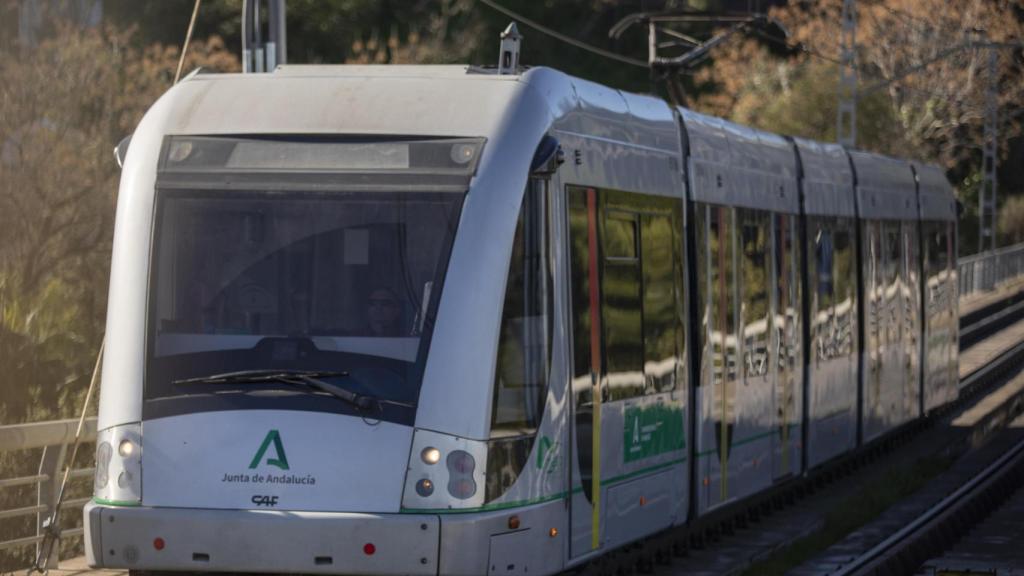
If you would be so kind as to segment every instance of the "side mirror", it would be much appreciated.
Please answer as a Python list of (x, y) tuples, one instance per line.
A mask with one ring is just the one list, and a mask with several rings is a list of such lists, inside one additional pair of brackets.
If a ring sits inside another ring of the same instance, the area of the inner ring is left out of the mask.
[(122, 139), (113, 151), (118, 168), (123, 168), (124, 161), (132, 138), (132, 134)]
[(564, 163), (565, 159), (564, 153), (556, 138), (546, 134), (538, 145), (531, 163), (530, 171), (532, 176), (544, 178), (550, 178), (557, 170), (560, 165)]

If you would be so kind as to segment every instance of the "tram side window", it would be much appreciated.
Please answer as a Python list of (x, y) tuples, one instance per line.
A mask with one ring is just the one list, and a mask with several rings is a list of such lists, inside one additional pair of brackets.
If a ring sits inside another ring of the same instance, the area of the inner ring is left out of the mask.
[(795, 215), (777, 214), (774, 216), (776, 245), (775, 251), (776, 323), (775, 329), (779, 339), (778, 355), (779, 369), (784, 372), (799, 370), (802, 343), (800, 337), (802, 320), (798, 306), (801, 298), (798, 263), (800, 259), (800, 244), (796, 242), (797, 223)]
[(855, 256), (851, 234), (851, 225), (848, 219), (839, 219), (833, 238), (833, 294), (835, 309), (837, 345), (836, 354), (844, 356), (851, 354), (855, 346), (856, 290), (856, 279)]
[(675, 390), (681, 367), (680, 360), (684, 349), (682, 312), (680, 240), (671, 216), (659, 214), (643, 214), (641, 233), (643, 281), (644, 371), (647, 382), (647, 393)]
[[(591, 361), (592, 342), (591, 319), (600, 318), (600, 343), (599, 376), (606, 401), (622, 400), (676, 389), (684, 369), (685, 334), (682, 247), (682, 206), (677, 199), (608, 190), (599, 191), (569, 188), (569, 207), (571, 282), (574, 354), (574, 382), (578, 383), (593, 372), (596, 364)], [(577, 392), (578, 410), (585, 410), (591, 401), (589, 386), (579, 386)], [(588, 225), (594, 225), (596, 253), (591, 253), (588, 244)], [(598, 297), (600, 308), (592, 318), (589, 304), (592, 296)], [(599, 289), (590, 294), (590, 278), (598, 279)]]
[(735, 334), (736, 294), (733, 228), (734, 222), (734, 208), (714, 205), (697, 205), (697, 219), (698, 283), (700, 287), (699, 309), (703, 315), (702, 326), (703, 341), (702, 345), (700, 386), (709, 385), (714, 382), (731, 381), (737, 378), (737, 346)]
[(817, 288), (816, 292), (819, 309), (830, 308), (833, 304), (834, 292), (833, 260), (834, 262), (835, 247), (833, 239), (833, 228), (828, 220), (819, 217), (817, 230), (815, 236), (815, 256)]
[(812, 236), (810, 249), (815, 256), (808, 261), (812, 283), (812, 314), (810, 318), (815, 348), (812, 352), (816, 361), (847, 355), (852, 352), (855, 337), (853, 324), (856, 312), (854, 254), (851, 235), (851, 224), (847, 218), (816, 217), (808, 220)]
[(492, 438), (533, 434), (540, 424), (547, 393), (550, 362), (552, 322), (552, 284), (549, 234), (550, 226), (548, 199), (543, 181), (532, 182), (525, 195), (516, 229), (503, 309), (495, 379), (495, 389), (492, 413)]
[(638, 241), (638, 214), (616, 210), (607, 210), (603, 222), (603, 231), (604, 264), (601, 285), (601, 294), (607, 376), (606, 381), (611, 401), (643, 395), (645, 387), (643, 368), (644, 349), (641, 298), (641, 270), (637, 247)]
[(930, 235), (933, 240), (929, 247), (929, 275), (938, 276), (949, 268), (949, 264), (948, 235), (945, 223), (929, 223), (925, 225), (933, 231)]
[(769, 288), (768, 283), (771, 277), (769, 269), (771, 262), (768, 256), (769, 240), (769, 219), (766, 213), (741, 208), (738, 213), (742, 260), (741, 261), (742, 285), (741, 316), (743, 323), (742, 333), (743, 341), (743, 372), (745, 377), (762, 376), (768, 372), (769, 358)]

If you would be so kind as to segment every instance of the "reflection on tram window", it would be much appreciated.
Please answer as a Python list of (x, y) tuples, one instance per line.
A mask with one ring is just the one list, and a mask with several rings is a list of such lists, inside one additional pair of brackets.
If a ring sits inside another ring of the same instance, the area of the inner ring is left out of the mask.
[(584, 496), (588, 501), (592, 501), (593, 444), (592, 440), (594, 404), (593, 388), (599, 375), (590, 352), (596, 336), (592, 324), (591, 279), (598, 276), (597, 255), (591, 253), (591, 242), (596, 243), (596, 237), (591, 238), (591, 233), (596, 231), (596, 191), (573, 187), (568, 189), (570, 284), (571, 294), (573, 357), (572, 388), (575, 404), (574, 417), (577, 463)]
[(491, 428), (491, 437), (526, 435), (534, 433), (540, 423), (548, 387), (552, 322), (551, 304), (552, 292), (548, 247), (549, 240), (548, 207), (543, 182), (531, 181), (524, 198), (515, 234), (503, 308), (495, 381), (495, 389)]
[(606, 382), (611, 400), (634, 397), (643, 394), (644, 388), (643, 365), (643, 342), (639, 261), (624, 261), (606, 260), (601, 284), (603, 333), (605, 346)]
[(603, 335), (606, 373), (605, 378), (609, 399), (613, 400), (633, 397), (643, 394), (644, 387), (643, 366), (643, 326), (641, 302), (641, 273), (637, 250), (637, 215), (632, 212), (608, 208), (609, 201), (619, 200), (629, 202), (624, 194), (602, 190), (600, 199), (604, 216), (600, 230), (605, 257), (601, 279), (601, 292)]
[(801, 355), (800, 336), (801, 328), (799, 323), (798, 304), (800, 300), (800, 286), (798, 264), (800, 260), (799, 245), (796, 241), (796, 216), (777, 213), (775, 217), (775, 232), (776, 244), (775, 248), (776, 292), (776, 330), (779, 340), (779, 370), (784, 372), (797, 370)]
[(416, 362), (424, 352), (419, 342), (431, 332), (433, 316), (461, 203), (461, 194), (358, 192), (340, 194), (189, 191), (161, 194), (159, 201), (152, 300), (151, 353), (146, 385), (147, 400), (182, 393), (169, 383), (181, 379), (253, 368), (321, 369), (366, 364), (366, 371), (352, 369), (354, 382), (374, 369), (389, 370), (395, 378), (366, 377), (364, 384), (372, 393), (410, 403), (418, 396), (419, 378)]
[(644, 372), (648, 383), (648, 392), (673, 390), (676, 385), (679, 359), (682, 353), (680, 342), (681, 332), (681, 298), (676, 286), (681, 286), (681, 277), (678, 271), (679, 242), (671, 216), (644, 214), (642, 218), (642, 229), (641, 234), (643, 278)]
[(625, 212), (609, 211), (604, 221), (603, 235), (605, 256), (610, 259), (635, 259), (637, 255), (637, 228), (635, 215)]
[(575, 378), (589, 377), (592, 371), (591, 348), (590, 278), (597, 275), (597, 271), (590, 271), (590, 263), (596, 259), (590, 254), (588, 232), (588, 207), (587, 190), (572, 187), (569, 191), (570, 273), (573, 336), (573, 374)]
[(700, 385), (709, 385), (714, 382), (731, 381), (737, 379), (737, 344), (735, 332), (736, 296), (735, 271), (736, 267), (733, 234), (734, 209), (729, 207), (707, 205), (696, 208), (699, 215), (695, 224), (699, 227), (706, 242), (697, 245), (703, 247), (705, 252), (700, 259), (701, 264), (698, 270), (698, 282), (701, 287), (703, 297), (699, 308), (705, 316), (707, 329), (703, 331), (702, 362)]
[(814, 256), (808, 262), (811, 285), (811, 330), (812, 360), (819, 361), (852, 354), (855, 343), (856, 301), (854, 255), (852, 240), (852, 223), (851, 219), (819, 216), (807, 219)]
[(771, 274), (769, 267), (771, 262), (768, 256), (770, 228), (770, 217), (766, 212), (740, 209), (738, 215), (742, 257), (741, 262), (742, 279), (741, 286), (741, 320), (743, 324), (741, 331), (742, 337), (744, 376), (748, 378), (767, 374), (769, 366), (769, 332), (770, 328), (769, 307), (769, 289), (768, 284)]

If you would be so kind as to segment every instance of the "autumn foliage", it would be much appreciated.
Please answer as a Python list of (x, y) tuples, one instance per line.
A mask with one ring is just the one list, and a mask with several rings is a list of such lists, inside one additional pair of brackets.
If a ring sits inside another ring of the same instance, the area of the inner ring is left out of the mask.
[[(987, 50), (967, 47), (972, 40), (1019, 44), (1024, 38), (1024, 27), (1014, 11), (1014, 3), (1007, 0), (857, 0), (856, 67), (859, 75), (858, 146), (885, 153), (934, 161), (950, 168), (977, 160), (982, 135), (985, 89), (989, 80)], [(758, 37), (726, 46), (716, 52), (713, 65), (701, 70), (698, 80), (714, 88), (696, 101), (698, 108), (768, 129), (824, 140), (835, 140), (838, 68), (840, 56), (839, 25), (843, 0), (822, 0), (814, 2), (794, 2), (770, 12), (790, 30), (789, 44), (802, 48), (792, 57), (773, 55), (771, 42)], [(1003, 111), (1019, 109), (1024, 97), (1024, 76), (1020, 47), (999, 49), (998, 79), (999, 100)], [(1003, 113), (1001, 127), (1003, 141), (1019, 133), (1019, 117)]]

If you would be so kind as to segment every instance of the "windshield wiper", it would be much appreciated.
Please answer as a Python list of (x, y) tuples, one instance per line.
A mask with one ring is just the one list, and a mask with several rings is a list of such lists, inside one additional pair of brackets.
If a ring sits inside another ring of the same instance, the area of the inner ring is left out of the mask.
[(277, 381), (281, 378), (290, 378), (303, 376), (313, 378), (338, 377), (348, 376), (348, 372), (340, 371), (297, 370), (285, 369), (255, 369), (241, 371), (221, 373), (206, 376), (172, 381), (173, 385), (186, 384), (220, 384), (250, 382)]
[(175, 385), (192, 384), (215, 384), (260, 383), (275, 382), (303, 386), (327, 393), (351, 404), (361, 410), (369, 410), (377, 404), (378, 399), (371, 395), (359, 394), (343, 387), (320, 380), (319, 378), (348, 376), (347, 372), (339, 371), (293, 370), (271, 369), (260, 369), (216, 374), (204, 377), (176, 380), (171, 383)]

